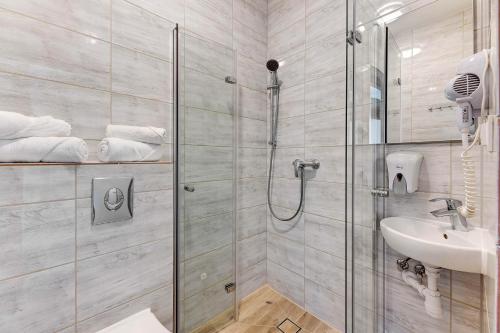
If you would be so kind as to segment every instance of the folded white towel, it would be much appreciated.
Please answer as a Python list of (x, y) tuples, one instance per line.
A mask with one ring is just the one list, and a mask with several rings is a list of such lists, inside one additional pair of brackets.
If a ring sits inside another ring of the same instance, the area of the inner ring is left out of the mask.
[(0, 111), (0, 139), (14, 139), (32, 137), (66, 137), (70, 135), (71, 131), (71, 125), (62, 120), (56, 119), (50, 116), (34, 117), (30, 117), (14, 112)]
[(124, 162), (147, 161), (156, 161), (160, 160), (163, 154), (162, 147), (161, 145), (152, 144), (117, 138), (104, 138), (99, 144), (97, 150), (97, 155), (100, 160), (106, 162)]
[(145, 143), (158, 144), (166, 143), (167, 139), (166, 137), (167, 133), (166, 129), (162, 128), (150, 127), (144, 127), (121, 125), (108, 125), (106, 129), (106, 136), (110, 139), (112, 137), (141, 142)]
[(88, 147), (83, 139), (72, 137), (32, 137), (13, 140), (0, 140), (0, 162), (52, 162), (77, 163), (85, 161), (88, 157)]

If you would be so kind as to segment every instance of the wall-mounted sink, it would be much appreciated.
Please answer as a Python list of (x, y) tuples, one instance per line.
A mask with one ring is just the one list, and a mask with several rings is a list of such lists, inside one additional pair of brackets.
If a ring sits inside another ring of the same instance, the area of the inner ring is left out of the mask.
[(384, 238), (390, 247), (402, 254), (428, 265), (466, 272), (488, 274), (488, 253), (487, 248), (489, 235), (487, 229), (475, 228), (467, 232), (452, 230), (450, 224), (433, 220), (426, 220), (402, 217), (391, 217), (381, 220), (381, 230)]

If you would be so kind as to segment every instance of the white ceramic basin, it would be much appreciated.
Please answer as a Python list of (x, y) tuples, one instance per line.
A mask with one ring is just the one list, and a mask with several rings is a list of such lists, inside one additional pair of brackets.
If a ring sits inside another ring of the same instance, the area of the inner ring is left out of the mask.
[(452, 230), (450, 223), (445, 223), (437, 221), (400, 217), (390, 217), (381, 220), (381, 230), (384, 237), (389, 246), (400, 253), (428, 265), (466, 272), (486, 274), (487, 258), (486, 243), (489, 237), (487, 229), (475, 228), (467, 232)]

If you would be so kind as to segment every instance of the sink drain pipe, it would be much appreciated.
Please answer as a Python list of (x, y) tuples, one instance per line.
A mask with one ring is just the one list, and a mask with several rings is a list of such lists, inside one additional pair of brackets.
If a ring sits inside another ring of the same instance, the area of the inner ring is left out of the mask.
[(441, 296), (437, 286), (440, 275), (440, 268), (429, 266), (425, 266), (425, 272), (427, 276), (427, 286), (421, 283), (418, 275), (412, 272), (407, 269), (402, 271), (402, 279), (410, 286), (417, 290), (420, 295), (424, 297), (425, 301), (424, 302), (425, 310), (430, 316), (438, 319), (442, 318)]

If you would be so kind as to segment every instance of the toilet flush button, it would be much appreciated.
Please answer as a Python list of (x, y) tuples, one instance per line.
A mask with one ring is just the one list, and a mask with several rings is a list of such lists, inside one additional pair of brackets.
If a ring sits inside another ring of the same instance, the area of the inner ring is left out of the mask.
[(124, 195), (122, 191), (118, 188), (114, 187), (108, 190), (105, 195), (104, 200), (104, 204), (107, 209), (111, 211), (117, 211), (123, 205), (124, 199)]

